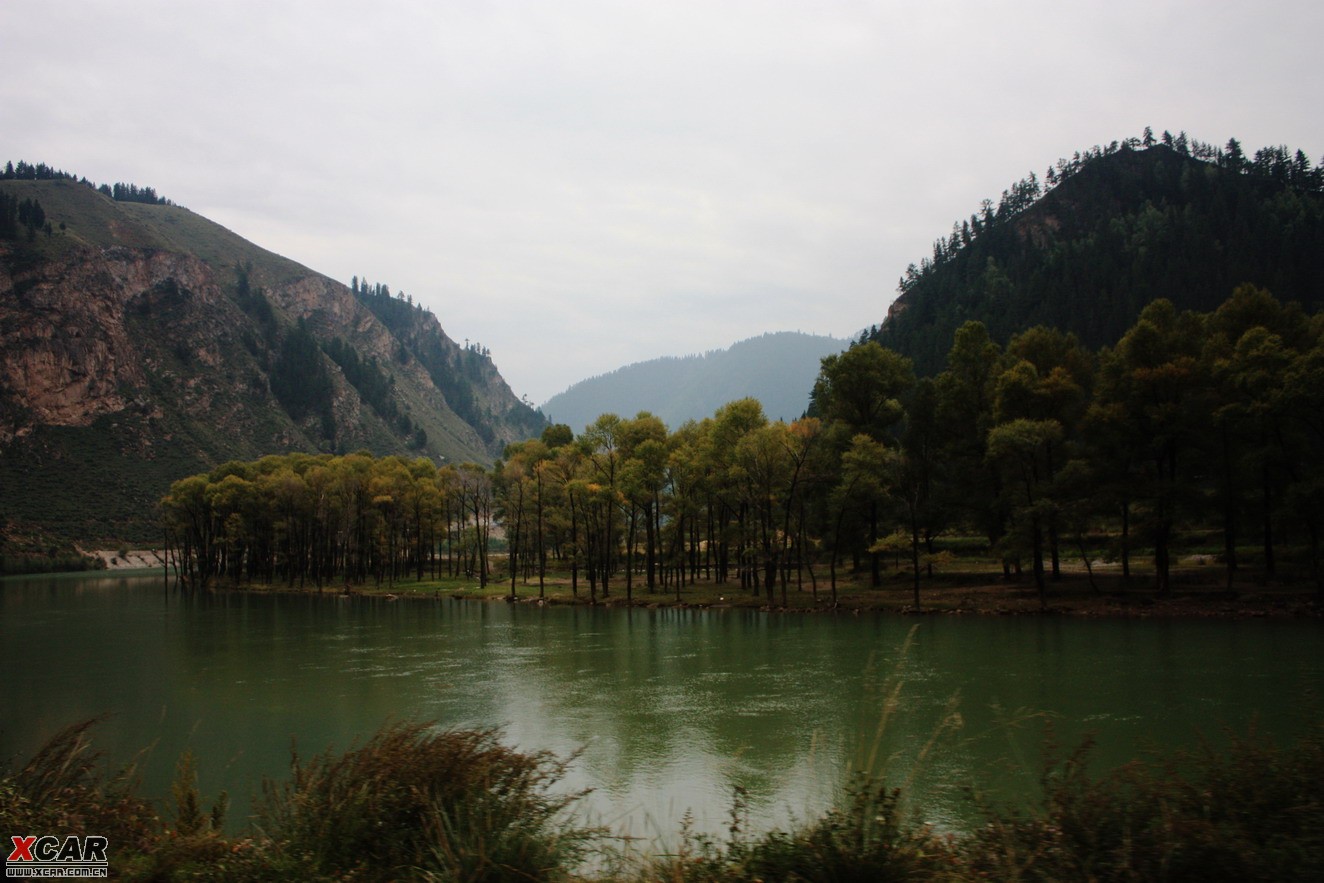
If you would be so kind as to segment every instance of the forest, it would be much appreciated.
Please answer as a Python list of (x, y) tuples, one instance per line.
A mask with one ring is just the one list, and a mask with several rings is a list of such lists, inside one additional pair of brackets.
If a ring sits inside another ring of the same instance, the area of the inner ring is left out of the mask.
[(1149, 304), (1115, 345), (1091, 350), (1070, 334), (1039, 325), (999, 346), (979, 322), (961, 325), (937, 376), (917, 377), (909, 360), (871, 340), (824, 359), (805, 417), (770, 422), (753, 398), (731, 402), (706, 419), (670, 429), (651, 414), (601, 416), (577, 434), (563, 424), (513, 446), (491, 467), (357, 453), (344, 456), (295, 454), (231, 463), (175, 483), (162, 501), (164, 528), (179, 577), (191, 585), (258, 583), (321, 588), (456, 575), (544, 593), (553, 573), (587, 601), (645, 592), (684, 598), (686, 587), (710, 581), (787, 607), (789, 586), (835, 605), (839, 577), (847, 571), (877, 588), (885, 566), (905, 568), (914, 605), (921, 606), (926, 581), (952, 561), (947, 543), (973, 538), (1009, 580), (1025, 579), (1045, 606), (1068, 558), (1083, 563), (1094, 585), (1093, 561), (1116, 562), (1124, 580), (1170, 595), (1175, 555), (1189, 537), (1216, 543), (1229, 588), (1241, 577), (1309, 583), (1324, 596), (1319, 547), (1324, 495), (1324, 318), (1246, 284), (1212, 312), (1182, 311), (1165, 299)]
[(1011, 185), (996, 203), (990, 200), (934, 243), (932, 256), (909, 266), (897, 285), (899, 296), (883, 323), (864, 335), (913, 359), (918, 374), (930, 376), (940, 371), (954, 332), (968, 319), (984, 322), (993, 340), (1005, 346), (1013, 334), (1038, 323), (1073, 332), (1091, 349), (1116, 343), (1146, 303), (1165, 297), (1181, 310), (1213, 311), (1235, 286), (1249, 282), (1313, 309), (1324, 299), (1324, 166), (1313, 166), (1303, 151), (1280, 146), (1262, 148), (1248, 156), (1234, 137), (1221, 148), (1168, 132), (1157, 137), (1147, 128), (1144, 135), (1088, 149)]

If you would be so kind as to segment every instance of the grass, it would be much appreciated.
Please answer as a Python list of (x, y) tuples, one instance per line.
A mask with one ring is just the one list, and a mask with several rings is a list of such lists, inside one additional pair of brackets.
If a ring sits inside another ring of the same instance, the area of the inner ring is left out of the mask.
[(118, 202), (79, 183), (66, 180), (20, 181), (0, 181), (0, 186), (20, 198), (38, 199), (54, 229), (50, 236), (40, 232), (31, 243), (22, 239), (21, 246), (46, 258), (59, 257), (81, 247), (105, 248), (118, 246), (164, 250), (195, 255), (223, 271), (245, 262), (252, 262), (262, 284), (275, 284), (309, 275), (311, 271), (290, 260), (260, 248), (218, 224), (182, 207), (125, 202)]

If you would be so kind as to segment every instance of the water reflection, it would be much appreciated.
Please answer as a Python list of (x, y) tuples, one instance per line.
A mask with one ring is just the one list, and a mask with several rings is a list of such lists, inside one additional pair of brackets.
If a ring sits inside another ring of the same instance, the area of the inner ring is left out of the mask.
[[(999, 796), (1025, 795), (1037, 779), (1043, 716), (1051, 715), (1065, 745), (1097, 732), (1102, 763), (1120, 763), (1146, 739), (1169, 746), (1245, 725), (1255, 716), (1269, 732), (1291, 733), (1319, 715), (1318, 690), (1324, 670), (1315, 623), (1110, 621), (1016, 618), (997, 619), (825, 617), (732, 611), (624, 610), (290, 595), (167, 595), (158, 579), (13, 580), (0, 584), (0, 678), (24, 687), (25, 702), (0, 725), (0, 754), (26, 754), (62, 725), (105, 711), (113, 715), (99, 730), (99, 743), (120, 761), (153, 744), (143, 777), (148, 791), (164, 796), (176, 757), (187, 748), (199, 756), (203, 793), (229, 788), (240, 817), (263, 776), (284, 777), (293, 739), (303, 753), (350, 745), (388, 720), (422, 717), (457, 727), (500, 727), (517, 746), (577, 756), (565, 787), (595, 789), (589, 805), (598, 818), (634, 835), (672, 834), (688, 809), (701, 830), (722, 831), (735, 787), (748, 791), (755, 825), (782, 824), (825, 807), (849, 764), (873, 752), (896, 780), (915, 775), (916, 802), (928, 818), (958, 827), (971, 817), (962, 789), (971, 784)], [(963, 724), (920, 763), (915, 762), (956, 700)], [(900, 707), (875, 739), (887, 694), (899, 680)]]

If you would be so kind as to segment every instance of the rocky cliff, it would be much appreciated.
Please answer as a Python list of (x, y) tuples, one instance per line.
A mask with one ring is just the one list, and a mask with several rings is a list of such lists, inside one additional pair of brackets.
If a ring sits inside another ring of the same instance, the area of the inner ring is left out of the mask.
[(295, 450), (331, 452), (362, 449), (437, 459), (491, 461), (510, 442), (538, 434), (543, 417), (515, 397), (488, 358), (455, 345), (432, 314), (401, 302), (384, 322), (384, 308), (339, 283), (271, 254), (180, 207), (119, 203), (73, 181), (4, 181), (0, 186), (40, 200), (53, 227), (35, 238), (0, 242), (0, 527), (33, 526), (81, 539), (135, 539), (151, 535), (154, 503), (172, 480), (227, 460)]

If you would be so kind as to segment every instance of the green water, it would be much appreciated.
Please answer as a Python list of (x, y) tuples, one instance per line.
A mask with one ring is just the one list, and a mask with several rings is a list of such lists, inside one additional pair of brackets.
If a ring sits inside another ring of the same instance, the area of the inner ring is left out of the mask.
[[(187, 596), (165, 591), (159, 578), (39, 579), (0, 581), (0, 675), (6, 711), (0, 724), (0, 758), (24, 757), (66, 723), (107, 712), (97, 743), (120, 762), (151, 746), (142, 763), (146, 793), (165, 795), (176, 758), (187, 749), (196, 754), (204, 796), (227, 788), (241, 822), (263, 776), (284, 777), (292, 738), (304, 753), (347, 746), (390, 719), (432, 719), (451, 727), (502, 727), (507, 742), (576, 757), (565, 787), (594, 789), (584, 810), (619, 831), (645, 837), (674, 834), (688, 810), (701, 830), (722, 831), (736, 785), (747, 790), (755, 826), (781, 824), (824, 808), (853, 760), (874, 754), (898, 783), (913, 775), (914, 808), (943, 826), (960, 827), (973, 819), (966, 788), (1013, 801), (1034, 793), (1046, 719), (1068, 747), (1093, 733), (1100, 766), (1121, 763), (1146, 746), (1172, 747), (1250, 727), (1287, 738), (1320, 719), (1324, 664), (1319, 623), (1298, 621), (1136, 621), (1051, 618), (897, 617), (762, 614), (753, 612), (544, 608), (500, 603), (254, 595)], [(915, 760), (954, 708), (962, 725), (943, 735), (918, 765)], [(884, 694), (900, 684), (900, 706), (878, 736)]]

